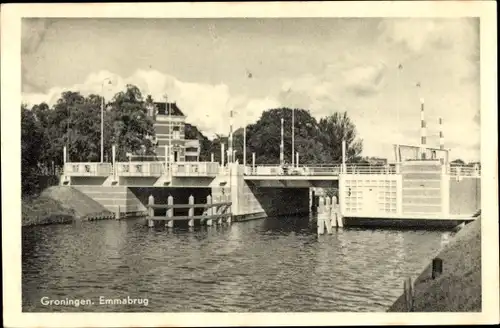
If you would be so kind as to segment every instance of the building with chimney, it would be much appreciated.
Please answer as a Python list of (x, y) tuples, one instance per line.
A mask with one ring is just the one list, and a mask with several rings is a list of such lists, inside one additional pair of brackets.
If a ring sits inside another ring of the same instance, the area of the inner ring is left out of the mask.
[(165, 158), (165, 149), (167, 145), (170, 150), (170, 157), (172, 162), (180, 162), (199, 161), (200, 151), (200, 141), (196, 139), (185, 139), (185, 125), (186, 117), (175, 102), (171, 103), (163, 102), (155, 102), (148, 107), (148, 114), (153, 118), (156, 137), (156, 153), (159, 158)]

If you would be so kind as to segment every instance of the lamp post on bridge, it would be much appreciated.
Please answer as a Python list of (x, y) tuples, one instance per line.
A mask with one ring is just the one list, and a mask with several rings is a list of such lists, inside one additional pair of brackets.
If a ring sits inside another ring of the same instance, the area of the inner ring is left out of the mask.
[(102, 101), (101, 104), (101, 147), (100, 162), (103, 163), (104, 151), (104, 138), (103, 136), (104, 126), (104, 84), (107, 80), (108, 82), (108, 84), (112, 84), (111, 81), (112, 80), (108, 77), (103, 80), (101, 86)]
[(283, 166), (284, 158), (284, 118), (281, 118), (281, 134), (280, 151), (280, 165)]
[(295, 113), (295, 108), (292, 108), (292, 156), (291, 161), (292, 167), (294, 167), (294, 163), (295, 147), (294, 140), (295, 122), (295, 116), (294, 111)]

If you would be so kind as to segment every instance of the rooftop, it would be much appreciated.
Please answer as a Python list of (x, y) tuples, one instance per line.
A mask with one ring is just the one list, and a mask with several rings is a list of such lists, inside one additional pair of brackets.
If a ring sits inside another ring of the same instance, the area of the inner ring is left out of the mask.
[[(165, 102), (154, 102), (154, 104), (157, 110), (158, 110), (157, 115), (164, 115), (181, 116), (185, 116), (175, 102), (171, 103), (168, 103), (168, 109)], [(171, 111), (171, 113), (168, 112), (169, 108)]]

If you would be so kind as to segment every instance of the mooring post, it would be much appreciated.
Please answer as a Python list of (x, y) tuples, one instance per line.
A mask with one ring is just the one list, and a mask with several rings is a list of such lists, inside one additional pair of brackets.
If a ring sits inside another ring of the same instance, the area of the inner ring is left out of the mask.
[(148, 224), (149, 227), (154, 227), (154, 219), (153, 221), (154, 213), (154, 208), (152, 207), (154, 204), (154, 196), (151, 194), (148, 198), (148, 209), (149, 213)]
[[(189, 217), (193, 217), (194, 215), (194, 207), (191, 205), (194, 205), (194, 197), (195, 196), (191, 195), (189, 197), (189, 203), (190, 207), (189, 208), (188, 215)], [(189, 227), (193, 227), (194, 225), (194, 219), (190, 218), (188, 222)]]
[(118, 205), (115, 213), (115, 219), (120, 219), (120, 205)]
[(411, 277), (410, 279), (409, 277), (404, 280), (404, 293), (406, 305), (406, 308), (408, 312), (412, 312), (413, 310), (413, 289)]
[(331, 202), (331, 198), (328, 196), (326, 196), (326, 206), (325, 221), (326, 229), (328, 234), (332, 234), (334, 232), (332, 231), (331, 216), (332, 209)]
[(432, 262), (432, 279), (434, 279), (438, 277), (442, 274), (443, 270), (443, 260), (439, 258), (434, 258)]
[(317, 231), (319, 235), (325, 234), (324, 233), (325, 223), (324, 223), (325, 201), (323, 196), (320, 196), (319, 199), (318, 209), (317, 220)]
[(338, 209), (337, 204), (337, 200), (336, 196), (332, 196), (331, 203), (331, 226), (334, 227), (338, 227), (337, 220), (337, 211)]
[(212, 196), (208, 194), (206, 203), (208, 207), (207, 208), (207, 216), (209, 217), (206, 222), (207, 226), (212, 226), (212, 222), (213, 210), (212, 203), (213, 205)]
[[(168, 207), (166, 213), (168, 218), (173, 218), (174, 214), (174, 210), (172, 207)], [(173, 206), (174, 204), (173, 196), (171, 195), (169, 195), (167, 199), (167, 205)], [(167, 220), (166, 225), (169, 228), (173, 228), (174, 224), (174, 220)]]

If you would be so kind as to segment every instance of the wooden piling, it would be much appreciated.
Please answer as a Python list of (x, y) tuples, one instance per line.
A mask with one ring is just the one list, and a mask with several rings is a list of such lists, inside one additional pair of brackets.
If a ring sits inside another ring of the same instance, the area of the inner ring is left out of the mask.
[[(213, 202), (212, 200), (212, 196), (210, 195), (208, 195), (207, 198), (207, 202), (206, 202), (209, 207), (208, 206), (207, 212), (207, 214), (210, 218), (213, 214), (214, 216), (214, 210), (212, 206)], [(208, 227), (209, 226), (212, 226), (212, 219), (207, 219), (206, 223)]]
[(337, 220), (337, 210), (336, 197), (334, 196), (332, 197), (331, 206), (331, 210), (330, 214), (331, 222), (331, 227), (338, 227)]
[(408, 312), (412, 312), (413, 310), (413, 288), (411, 278), (406, 278), (404, 281), (404, 295), (406, 304), (406, 308)]
[[(194, 207), (189, 207), (188, 214), (189, 217), (193, 217), (194, 215)], [(194, 199), (193, 195), (190, 195), (189, 200), (189, 205), (194, 205)], [(189, 227), (193, 227), (194, 225), (194, 219), (189, 219), (188, 224)]]
[(120, 219), (120, 204), (119, 206), (118, 204), (117, 209), (115, 213), (115, 219)]
[(317, 233), (320, 235), (324, 234), (325, 224), (324, 220), (325, 204), (325, 200), (323, 196), (322, 195), (319, 199), (318, 209), (317, 220)]
[[(149, 211), (148, 216), (149, 216), (148, 221), (148, 227), (154, 227), (154, 219), (153, 221), (154, 214), (154, 210), (152, 207), (148, 207)], [(154, 205), (154, 196), (152, 195), (151, 194), (148, 198), (148, 205)]]
[[(174, 209), (172, 208), (168, 208), (166, 212), (166, 216), (171, 219), (174, 215)], [(169, 205), (173, 205), (174, 203), (173, 196), (171, 195), (169, 195), (167, 199), (167, 204)], [(166, 226), (169, 228), (173, 228), (174, 226), (174, 222), (173, 220), (169, 220), (166, 222)]]
[(331, 204), (331, 198), (327, 196), (326, 199), (325, 210), (325, 214), (324, 218), (326, 229), (328, 234), (332, 234), (333, 233), (332, 229), (331, 220), (331, 209), (332, 211)]
[(443, 260), (439, 258), (434, 258), (432, 261), (432, 278), (433, 280), (440, 276), (442, 274), (443, 270)]

